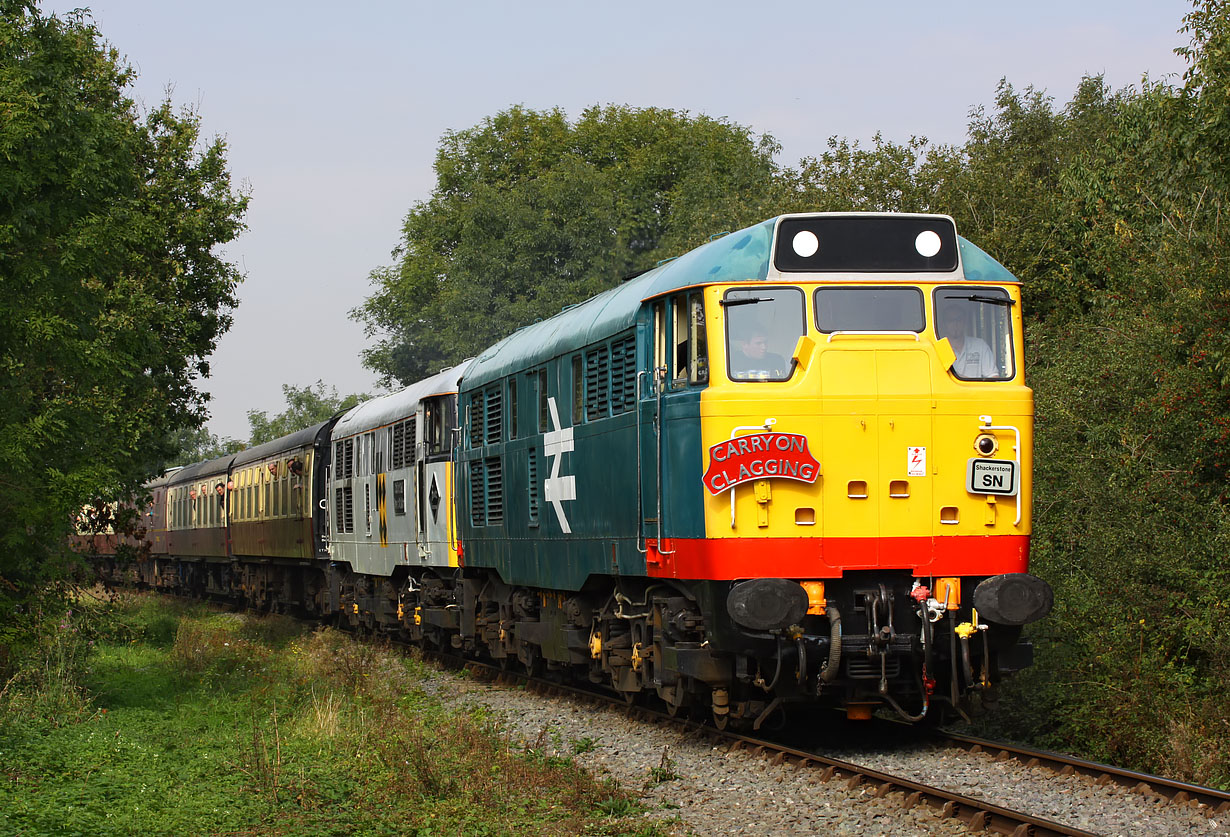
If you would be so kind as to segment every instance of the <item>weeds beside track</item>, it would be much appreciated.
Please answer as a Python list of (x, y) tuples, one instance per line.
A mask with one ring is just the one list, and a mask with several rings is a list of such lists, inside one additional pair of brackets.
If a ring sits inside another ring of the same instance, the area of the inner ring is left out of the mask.
[(417, 687), (421, 663), (332, 630), (310, 630), (291, 619), (231, 613), (156, 596), (124, 594), (112, 601), (81, 599), (72, 615), (41, 625), (38, 645), (15, 656), (0, 701), (0, 833), (29, 835), (232, 834), (256, 835), (413, 834), (565, 834), (654, 835), (661, 828), (642, 819), (634, 798), (613, 785), (598, 783), (568, 759), (544, 759), (511, 745), (482, 713), (449, 711)]

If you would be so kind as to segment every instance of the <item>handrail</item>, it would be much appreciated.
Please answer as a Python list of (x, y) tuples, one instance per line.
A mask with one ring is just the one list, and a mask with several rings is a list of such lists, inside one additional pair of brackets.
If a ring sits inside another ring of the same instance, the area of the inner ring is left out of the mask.
[(1011, 431), (1015, 434), (1014, 453), (1014, 459), (1016, 466), (1018, 483), (1016, 497), (1016, 519), (1013, 526), (1019, 526), (1022, 519), (1022, 495), (1024, 488), (1024, 476), (1021, 461), (1021, 431), (1016, 426), (1008, 425), (992, 425), (992, 416), (982, 415), (979, 419), (982, 430), (1000, 430)]
[(668, 371), (666, 365), (655, 368), (658, 377), (656, 399), (657, 414), (655, 423), (656, 435), (657, 479), (657, 552), (661, 555), (668, 555), (675, 554), (675, 550), (663, 550), (663, 502), (662, 479), (662, 443), (663, 427), (662, 396)]
[(635, 409), (637, 480), (637, 500), (638, 532), (637, 551), (643, 555), (649, 551), (645, 545), (643, 495), (641, 410), (641, 380), (648, 372), (644, 370), (637, 371), (635, 390)]
[[(773, 426), (777, 423), (777, 419), (771, 417), (766, 419), (761, 425), (755, 425), (735, 426), (731, 431), (729, 439), (733, 440), (740, 432), (751, 431), (757, 431), (766, 432), (771, 430)], [(735, 503), (736, 497), (737, 485), (731, 485), (730, 490), (731, 520), (730, 526), (734, 530), (736, 522), (736, 508)]]

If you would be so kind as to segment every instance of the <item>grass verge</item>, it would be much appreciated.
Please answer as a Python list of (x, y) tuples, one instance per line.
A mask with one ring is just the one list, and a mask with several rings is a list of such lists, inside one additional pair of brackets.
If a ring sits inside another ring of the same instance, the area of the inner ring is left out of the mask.
[(326, 629), (311, 631), (286, 618), (217, 612), (200, 605), (144, 595), (125, 595), (113, 601), (80, 599), (69, 616), (45, 621), (11, 667), (0, 695), (0, 833), (22, 835), (478, 835), (531, 834), (656, 835), (664, 826), (645, 820), (633, 794), (597, 781), (572, 762), (513, 747), (484, 714), (448, 710), (420, 688), (426, 672), (415, 660)]

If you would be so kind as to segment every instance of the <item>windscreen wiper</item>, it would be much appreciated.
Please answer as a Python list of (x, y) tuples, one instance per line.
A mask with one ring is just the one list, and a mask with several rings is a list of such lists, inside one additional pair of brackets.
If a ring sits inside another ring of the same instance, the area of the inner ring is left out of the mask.
[(1009, 307), (1016, 304), (1015, 300), (1008, 297), (997, 297), (978, 295), (977, 294), (965, 296), (949, 296), (944, 299), (959, 299), (998, 305)]

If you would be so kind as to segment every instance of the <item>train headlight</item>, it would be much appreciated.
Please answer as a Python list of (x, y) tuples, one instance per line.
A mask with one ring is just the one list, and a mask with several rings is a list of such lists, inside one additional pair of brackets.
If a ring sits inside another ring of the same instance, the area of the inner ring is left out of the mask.
[(986, 456), (993, 456), (998, 450), (999, 445), (997, 438), (991, 434), (983, 433), (978, 436), (974, 442), (974, 446), (979, 455)]

